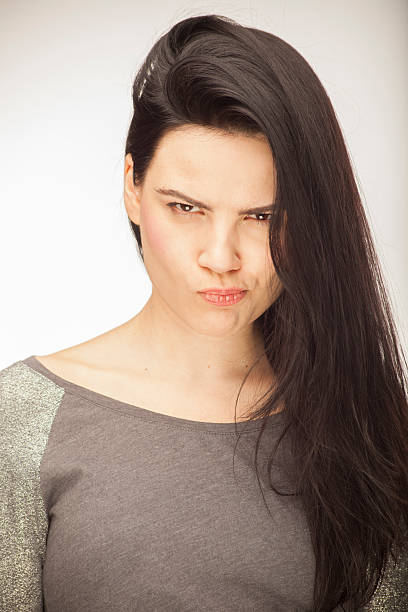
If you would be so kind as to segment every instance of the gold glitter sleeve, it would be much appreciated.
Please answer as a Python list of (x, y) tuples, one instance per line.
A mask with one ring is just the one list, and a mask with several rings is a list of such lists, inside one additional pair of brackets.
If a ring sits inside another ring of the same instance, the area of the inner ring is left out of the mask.
[(400, 556), (396, 563), (390, 558), (388, 567), (386, 568), (382, 582), (380, 582), (370, 602), (360, 610), (363, 612), (408, 612), (408, 558), (406, 554)]
[(48, 529), (48, 519), (40, 488), (40, 465), (54, 418), (65, 390), (19, 360), (0, 371), (0, 611), (5, 612), (35, 612), (43, 610), (42, 575)]

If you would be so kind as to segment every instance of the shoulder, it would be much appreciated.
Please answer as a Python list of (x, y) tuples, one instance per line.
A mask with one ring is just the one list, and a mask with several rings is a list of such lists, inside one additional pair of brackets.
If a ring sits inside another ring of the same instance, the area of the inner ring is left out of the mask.
[(137, 334), (132, 335), (133, 343), (130, 347), (129, 340), (128, 321), (120, 325), (86, 341), (80, 343), (49, 354), (34, 356), (47, 369), (58, 376), (75, 384), (86, 387), (94, 386), (95, 379), (99, 385), (101, 373), (107, 376), (111, 374), (120, 375), (128, 371), (131, 364), (133, 376), (144, 369), (145, 363), (143, 350), (135, 339)]
[(0, 471), (2, 475), (0, 491), (0, 520), (4, 537), (0, 539), (0, 609), (28, 609), (27, 604), (33, 610), (42, 609), (41, 575), (45, 555), (48, 527), (48, 519), (41, 492), (40, 475), (40, 464), (47, 442), (52, 422), (64, 391), (52, 382), (30, 367), (22, 360), (9, 365), (0, 371)]
[(65, 390), (46, 377), (32, 368), (24, 360), (13, 363), (0, 371), (0, 440), (1, 451), (0, 456), (4, 470), (6, 462), (9, 476), (18, 471), (18, 478), (26, 477), (30, 478), (38, 470), (40, 461), (47, 442), (53, 420), (63, 397)]
[(11, 364), (0, 371), (0, 410), (3, 416), (2, 421), (3, 432), (9, 422), (9, 427), (17, 428), (20, 432), (22, 428), (34, 428), (38, 421), (42, 422), (53, 415), (55, 404), (58, 404), (65, 390), (29, 366), (25, 359)]
[(78, 384), (82, 384), (82, 378), (86, 380), (86, 376), (94, 371), (114, 369), (117, 365), (121, 363), (126, 343), (126, 334), (127, 322), (118, 326), (80, 343), (49, 354), (35, 356), (37, 360), (49, 370), (63, 378), (70, 379), (79, 380)]

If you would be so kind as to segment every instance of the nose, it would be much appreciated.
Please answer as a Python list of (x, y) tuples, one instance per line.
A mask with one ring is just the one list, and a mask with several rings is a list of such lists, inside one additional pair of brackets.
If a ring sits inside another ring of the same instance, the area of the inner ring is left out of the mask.
[(218, 231), (214, 230), (210, 231), (204, 240), (204, 244), (200, 250), (198, 259), (199, 263), (202, 267), (206, 267), (218, 273), (224, 273), (230, 270), (238, 270), (241, 266), (241, 262), (239, 245), (239, 241), (236, 234), (219, 229)]

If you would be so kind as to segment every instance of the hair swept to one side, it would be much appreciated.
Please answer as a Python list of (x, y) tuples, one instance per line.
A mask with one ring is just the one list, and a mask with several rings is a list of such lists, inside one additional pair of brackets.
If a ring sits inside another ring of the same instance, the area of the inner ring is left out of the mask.
[[(353, 611), (374, 600), (391, 563), (406, 559), (408, 520), (408, 430), (407, 363), (398, 336), (378, 260), (342, 133), (329, 97), (310, 65), (291, 45), (271, 33), (241, 25), (221, 15), (204, 15), (184, 19), (159, 38), (148, 54), (134, 80), (133, 97), (134, 112), (127, 136), (126, 150), (133, 158), (135, 183), (142, 183), (157, 145), (167, 131), (186, 125), (198, 125), (228, 133), (265, 134), (270, 144), (277, 172), (276, 216), (272, 216), (269, 231), (269, 246), (276, 273), (284, 287), (281, 294), (256, 322), (263, 331), (265, 352), (278, 381), (249, 418), (267, 417), (284, 402), (285, 425), (277, 444), (288, 438), (293, 464), (293, 494), (300, 496), (310, 530), (316, 562), (313, 612), (324, 612), (340, 606)], [(271, 488), (278, 494), (285, 494), (273, 485), (271, 475), (275, 448), (267, 462)], [(143, 259), (140, 228), (129, 220)], [(266, 423), (265, 419), (256, 443), (255, 466), (257, 475), (258, 448)], [(286, 211), (283, 246), (280, 236)]]

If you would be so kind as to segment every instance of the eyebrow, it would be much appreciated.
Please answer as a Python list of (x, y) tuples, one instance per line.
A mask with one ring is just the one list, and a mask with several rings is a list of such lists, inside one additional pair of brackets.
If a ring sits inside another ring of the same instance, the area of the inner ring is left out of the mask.
[[(206, 204), (201, 202), (174, 189), (156, 188), (155, 191), (161, 194), (179, 198), (193, 205), (204, 209), (213, 212), (212, 208)], [(238, 211), (238, 214), (253, 214), (260, 213), (274, 209), (275, 204), (273, 203), (268, 205), (250, 208), (251, 209), (242, 209)]]

